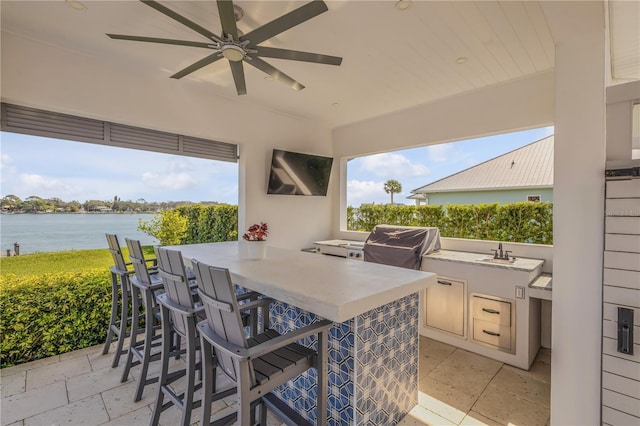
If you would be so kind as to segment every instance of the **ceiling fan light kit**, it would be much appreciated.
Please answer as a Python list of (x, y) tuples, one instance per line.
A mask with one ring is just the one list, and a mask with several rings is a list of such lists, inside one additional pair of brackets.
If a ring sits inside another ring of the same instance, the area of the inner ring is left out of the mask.
[(223, 58), (228, 59), (238, 96), (246, 94), (246, 85), (243, 62), (255, 67), (269, 76), (288, 85), (295, 90), (302, 90), (305, 86), (266, 62), (260, 57), (282, 59), (340, 66), (342, 58), (333, 56), (271, 47), (260, 46), (261, 43), (324, 12), (329, 10), (322, 0), (314, 0), (260, 27), (245, 34), (238, 30), (236, 22), (244, 16), (244, 11), (230, 0), (216, 0), (223, 34), (219, 36), (161, 4), (154, 0), (139, 0), (143, 3), (188, 27), (211, 41), (205, 42), (112, 34), (106, 34), (113, 39), (204, 48), (214, 52), (204, 58), (176, 73), (170, 77), (179, 79)]

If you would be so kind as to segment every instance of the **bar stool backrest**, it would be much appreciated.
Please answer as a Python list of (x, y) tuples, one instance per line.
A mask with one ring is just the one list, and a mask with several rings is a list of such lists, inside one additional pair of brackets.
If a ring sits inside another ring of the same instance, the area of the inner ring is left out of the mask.
[[(170, 301), (183, 307), (194, 309), (194, 303), (185, 268), (181, 252), (164, 248), (156, 247), (155, 251), (158, 263), (158, 270), (163, 282), (165, 292)], [(171, 320), (177, 333), (183, 336), (187, 336), (187, 320), (184, 316), (178, 315), (172, 310), (170, 310)]]
[[(228, 269), (210, 266), (195, 260), (192, 260), (200, 297), (204, 307), (208, 324), (217, 336), (237, 346), (248, 348), (246, 337), (233, 284)], [(215, 352), (219, 365), (230, 378), (237, 382), (239, 373), (236, 369), (236, 365), (230, 356), (216, 348)], [(252, 363), (249, 363), (251, 381), (255, 383), (254, 373)]]
[(152, 281), (150, 275), (146, 262), (140, 241), (126, 238), (125, 239), (126, 244), (129, 251), (129, 256), (135, 272), (135, 277), (142, 283), (147, 285), (151, 285)]
[(115, 268), (120, 271), (126, 271), (127, 269), (126, 263), (124, 259), (118, 239), (117, 235), (113, 234), (106, 234), (106, 237), (108, 245), (108, 249), (112, 256), (114, 263)]

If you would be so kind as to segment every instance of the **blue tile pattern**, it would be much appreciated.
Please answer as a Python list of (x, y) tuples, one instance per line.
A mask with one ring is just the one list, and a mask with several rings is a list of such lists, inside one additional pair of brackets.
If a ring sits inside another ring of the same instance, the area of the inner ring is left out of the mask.
[(418, 331), (419, 301), (418, 294), (416, 293), (360, 315), (356, 319), (356, 399), (355, 403), (356, 411), (355, 425), (383, 425), (396, 424), (417, 404), (418, 384), (418, 360), (419, 338)]
[[(329, 333), (329, 360), (328, 425), (369, 425), (394, 424), (407, 414), (417, 402), (418, 334), (418, 297), (416, 293), (358, 316), (340, 324), (334, 324)], [(315, 423), (317, 412), (315, 405), (317, 376), (316, 370), (310, 370), (304, 374), (278, 388), (274, 393), (308, 421)], [(271, 328), (283, 333), (320, 320), (318, 316), (277, 301), (272, 306), (270, 312)], [(316, 338), (307, 338), (298, 343), (315, 348)]]

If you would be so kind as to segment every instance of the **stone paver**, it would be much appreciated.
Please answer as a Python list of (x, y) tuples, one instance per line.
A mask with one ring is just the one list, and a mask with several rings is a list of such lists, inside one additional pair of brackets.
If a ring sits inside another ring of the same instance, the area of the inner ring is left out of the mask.
[(0, 377), (0, 394), (1, 398), (5, 398), (16, 394), (24, 392), (26, 389), (26, 371), (25, 371), (14, 374)]
[[(400, 422), (401, 426), (432, 425), (487, 425), (491, 426), (512, 424), (545, 425), (549, 420), (550, 370), (550, 350), (542, 350), (529, 371), (524, 371), (455, 347), (420, 337), (420, 355), (419, 404)], [(1, 426), (21, 426), (47, 424), (126, 425), (149, 425), (157, 390), (157, 383), (146, 386), (141, 402), (133, 403), (133, 397), (139, 367), (134, 367), (128, 380), (124, 384), (120, 382), (124, 361), (124, 356), (119, 367), (111, 369), (113, 350), (102, 356), (102, 345), (55, 357), (0, 370)], [(233, 395), (213, 404), (212, 419), (220, 418), (234, 411), (238, 396)], [(179, 410), (172, 406), (162, 413), (160, 425), (175, 425), (179, 418)], [(283, 423), (269, 413), (268, 426), (278, 426)], [(192, 412), (191, 424), (199, 424), (200, 409)], [(229, 385), (230, 381), (221, 375), (218, 379), (218, 388)], [(157, 375), (159, 363), (152, 363), (150, 377)], [(172, 368), (182, 366), (183, 360), (171, 360)], [(175, 387), (184, 386), (179, 380)]]
[(43, 386), (2, 399), (0, 406), (2, 413), (1, 420), (3, 425), (9, 424), (47, 411), (58, 407), (65, 406), (68, 402), (65, 382), (61, 381)]
[(67, 424), (74, 425), (80, 425), (99, 424), (109, 420), (108, 414), (105, 409), (100, 395), (94, 395), (73, 403), (48, 411), (36, 416), (29, 417), (24, 420), (25, 426), (60, 425)]
[(68, 358), (63, 361), (60, 361), (54, 364), (42, 366), (37, 368), (28, 370), (27, 375), (26, 386), (27, 390), (33, 389), (48, 384), (65, 380), (66, 379), (78, 376), (91, 372), (91, 366), (86, 356), (79, 356), (81, 357)]

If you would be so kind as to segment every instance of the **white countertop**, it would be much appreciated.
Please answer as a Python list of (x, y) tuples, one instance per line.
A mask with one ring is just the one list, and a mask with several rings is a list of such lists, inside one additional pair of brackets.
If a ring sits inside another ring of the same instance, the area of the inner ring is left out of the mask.
[(476, 253), (446, 250), (440, 250), (424, 256), (425, 259), (441, 260), (442, 261), (455, 262), (479, 265), (490, 267), (530, 272), (534, 271), (538, 268), (540, 268), (544, 261), (539, 259), (533, 259), (516, 257), (516, 260), (512, 263), (507, 264), (503, 263), (494, 263), (484, 260), (493, 258), (491, 254)]
[(186, 260), (195, 259), (213, 266), (228, 268), (234, 283), (331, 320), (337, 322), (343, 322), (358, 315), (428, 287), (436, 282), (436, 274), (372, 263), (351, 261), (345, 259), (268, 246), (266, 258), (259, 260), (247, 260), (239, 253), (244, 250), (239, 245), (251, 243), (233, 241), (231, 242), (170, 246), (166, 248), (180, 250)]

